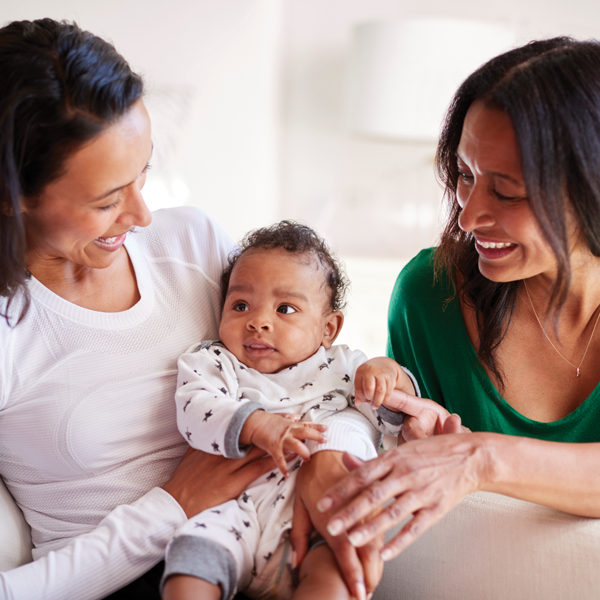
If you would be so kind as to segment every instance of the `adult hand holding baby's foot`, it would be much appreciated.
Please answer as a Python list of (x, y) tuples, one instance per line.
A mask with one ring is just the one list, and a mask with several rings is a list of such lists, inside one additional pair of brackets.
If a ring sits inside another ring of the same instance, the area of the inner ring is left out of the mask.
[(286, 456), (297, 455), (307, 461), (310, 457), (310, 451), (304, 442), (306, 440), (313, 440), (322, 444), (327, 439), (325, 433), (327, 426), (319, 424), (298, 422), (283, 415), (258, 410), (254, 412), (247, 418), (240, 436), (240, 445), (247, 445), (252, 444), (266, 451), (274, 460), (277, 466), (285, 477), (289, 477), (290, 473), (288, 468)]

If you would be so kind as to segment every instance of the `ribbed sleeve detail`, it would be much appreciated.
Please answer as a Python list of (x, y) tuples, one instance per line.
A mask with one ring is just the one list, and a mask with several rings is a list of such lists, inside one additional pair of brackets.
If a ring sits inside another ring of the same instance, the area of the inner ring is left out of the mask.
[(376, 448), (380, 445), (381, 435), (362, 414), (351, 408), (349, 408), (335, 414), (322, 421), (327, 427), (327, 442), (321, 444), (311, 441), (306, 442), (312, 454), (324, 450), (333, 450), (347, 452), (365, 460), (373, 459), (377, 456)]
[(103, 597), (122, 587), (148, 570), (162, 559), (168, 542), (177, 530), (186, 520), (185, 513), (173, 498), (161, 488), (154, 488), (133, 504), (118, 507), (103, 519), (94, 531), (74, 538), (59, 551), (52, 551), (36, 561), (0, 575), (8, 600), (63, 600), (68, 597), (89, 600)]

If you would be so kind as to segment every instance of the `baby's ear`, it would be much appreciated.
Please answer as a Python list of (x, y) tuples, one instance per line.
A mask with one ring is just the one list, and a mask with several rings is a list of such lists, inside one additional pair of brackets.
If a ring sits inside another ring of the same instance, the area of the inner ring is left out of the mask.
[(326, 317), (326, 321), (323, 338), (321, 344), (324, 347), (328, 349), (332, 346), (342, 328), (344, 320), (344, 314), (340, 311), (333, 311)]

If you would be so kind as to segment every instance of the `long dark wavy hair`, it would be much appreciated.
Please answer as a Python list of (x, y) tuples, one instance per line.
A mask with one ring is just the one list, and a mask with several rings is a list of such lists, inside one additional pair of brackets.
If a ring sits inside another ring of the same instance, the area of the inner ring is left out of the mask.
[(510, 117), (520, 146), (522, 166), (529, 204), (544, 236), (556, 257), (557, 276), (549, 292), (550, 313), (556, 329), (560, 312), (567, 296), (571, 278), (566, 212), (572, 210), (582, 235), (594, 256), (600, 256), (600, 43), (596, 41), (578, 41), (565, 36), (531, 43), (494, 58), (475, 71), (461, 86), (455, 95), (446, 118), (436, 156), (437, 174), (444, 186), (448, 218), (435, 259), (436, 274), (447, 271), (463, 301), (475, 309), (479, 339), (478, 356), (494, 375), (503, 389), (502, 370), (496, 358), (496, 350), (507, 332), (517, 300), (519, 281), (500, 283), (487, 280), (480, 272), (472, 234), (462, 231), (458, 224), (460, 209), (456, 196), (459, 175), (456, 155), (466, 114), (473, 101), (481, 101), (490, 107), (502, 110)]
[(16, 321), (24, 316), (30, 304), (26, 284), (29, 275), (25, 265), (26, 243), (24, 224), (20, 211), (21, 202), (33, 203), (47, 185), (61, 176), (66, 158), (108, 126), (116, 121), (143, 95), (143, 83), (112, 45), (72, 23), (42, 20), (13, 22), (0, 29), (0, 250), (0, 295), (7, 298), (4, 311), (0, 313), (10, 325), (9, 308), (18, 293), (24, 293), (24, 302)]

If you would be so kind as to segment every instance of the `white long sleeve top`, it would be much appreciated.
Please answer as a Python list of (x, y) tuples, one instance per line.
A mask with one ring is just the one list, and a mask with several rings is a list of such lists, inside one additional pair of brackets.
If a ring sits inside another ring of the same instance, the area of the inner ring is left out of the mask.
[(316, 353), (307, 359), (273, 374), (263, 374), (243, 364), (220, 342), (207, 342), (190, 348), (178, 361), (178, 387), (176, 396), (178, 428), (194, 448), (233, 458), (241, 458), (248, 450), (239, 446), (239, 437), (246, 419), (257, 409), (275, 413), (299, 415), (302, 421), (327, 424), (327, 443), (308, 441), (307, 444), (312, 453), (323, 450), (347, 451), (365, 460), (375, 458), (382, 433), (397, 436), (404, 416), (381, 407), (377, 412), (364, 403), (354, 409), (354, 378), (356, 370), (367, 358), (362, 352), (350, 350), (347, 346), (320, 347)]
[(129, 235), (125, 245), (134, 267), (141, 299), (131, 309), (116, 314), (90, 311), (63, 300), (33, 278), (29, 282), (32, 303), (24, 320), (13, 328), (0, 320), (0, 473), (32, 529), (34, 562), (0, 574), (0, 599), (14, 600), (76, 598), (80, 600), (102, 598), (143, 574), (163, 557), (166, 544), (187, 516), (177, 502), (160, 487), (167, 481), (187, 447), (178, 430), (173, 402), (177, 373), (176, 359), (194, 340), (217, 337), (220, 310), (219, 278), (233, 244), (226, 234), (199, 209), (185, 207), (155, 212), (151, 226)]

